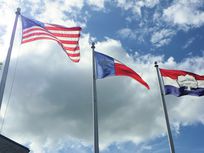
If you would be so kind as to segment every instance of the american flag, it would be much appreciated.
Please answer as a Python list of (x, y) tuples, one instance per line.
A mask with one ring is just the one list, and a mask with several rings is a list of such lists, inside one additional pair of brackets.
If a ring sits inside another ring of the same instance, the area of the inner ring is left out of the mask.
[(81, 27), (70, 27), (72, 28), (65, 27), (60, 25), (43, 23), (39, 21), (32, 19), (30, 19), (26, 17), (21, 15), (22, 23), (22, 30), (23, 28), (22, 37), (22, 44), (30, 42), (37, 40), (48, 39), (57, 41), (58, 43), (63, 49), (73, 62), (79, 62), (80, 58), (79, 46), (79, 42)]

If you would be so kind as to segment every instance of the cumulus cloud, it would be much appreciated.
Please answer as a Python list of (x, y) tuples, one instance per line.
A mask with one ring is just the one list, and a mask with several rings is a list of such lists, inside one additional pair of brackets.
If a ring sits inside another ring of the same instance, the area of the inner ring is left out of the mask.
[(118, 6), (124, 9), (125, 10), (130, 10), (128, 9), (132, 10), (132, 11), (140, 16), (142, 15), (141, 13), (141, 9), (144, 7), (148, 8), (152, 8), (159, 3), (159, 0), (136, 0), (132, 1), (126, 0), (116, 0), (117, 4), (117, 6)]
[(124, 28), (120, 30), (117, 32), (117, 33), (124, 38), (127, 38), (136, 39), (136, 35), (134, 31), (132, 29), (128, 28)]
[[(191, 28), (201, 27), (204, 22), (204, 13), (202, 7), (204, 3), (202, 0), (192, 0), (188, 1), (182, 0), (175, 0), (172, 2), (160, 2), (159, 0), (149, 1), (138, 1), (118, 0), (116, 5), (126, 11), (132, 11), (132, 16), (127, 18), (130, 23), (136, 22), (139, 27), (133, 28), (124, 28), (119, 31), (118, 34), (123, 37), (138, 40), (143, 43), (144, 38), (150, 37), (150, 41), (154, 46), (159, 47), (163, 46), (168, 44), (176, 33), (181, 30), (187, 30)], [(152, 13), (147, 12), (148, 8)]]
[(164, 19), (165, 20), (183, 28), (195, 27), (199, 27), (203, 25), (204, 23), (204, 13), (202, 9), (201, 10), (201, 6), (203, 6), (204, 2), (201, 0), (191, 0), (187, 1), (183, 0), (175, 0), (172, 5), (167, 8), (163, 11), (163, 15)]
[(134, 1), (122, 0), (117, 0), (116, 2), (118, 7), (120, 7), (126, 10), (131, 9), (134, 3)]
[(123, 28), (117, 31), (117, 35), (124, 39), (134, 40), (138, 40), (136, 41), (141, 43), (142, 42), (148, 41), (144, 38), (150, 37), (149, 36), (157, 30), (157, 28), (149, 27), (145, 25), (142, 23), (139, 28), (135, 29), (127, 28)]
[[(23, 12), (24, 15), (30, 15), (33, 19), (34, 15), (38, 20), (42, 20), (43, 22), (50, 23), (55, 23), (63, 25), (76, 26), (76, 24), (85, 26), (84, 25), (84, 23), (78, 21), (77, 19), (80, 19), (79, 14), (80, 10), (82, 9), (84, 5), (84, 1), (82, 0), (77, 1), (77, 3), (76, 4), (74, 0), (70, 1), (53, 1), (47, 0), (43, 1), (39, 1), (35, 2), (31, 1), (25, 3), (28, 5), (27, 9), (30, 6), (34, 6), (31, 9), (31, 11), (25, 10)], [(83, 21), (87, 20), (86, 19), (86, 17), (84, 14), (84, 18)], [(39, 11), (39, 6), (41, 6), (41, 8)], [(49, 15), (49, 19), (48, 17)]]
[(141, 10), (143, 7), (150, 8), (152, 8), (159, 3), (159, 0), (144, 0), (146, 1), (139, 0), (141, 1), (136, 1), (134, 6), (133, 7), (133, 12), (134, 12), (141, 16), (142, 15)]
[(98, 10), (104, 9), (105, 0), (89, 0), (86, 2), (90, 5), (95, 7), (95, 9), (100, 9)]

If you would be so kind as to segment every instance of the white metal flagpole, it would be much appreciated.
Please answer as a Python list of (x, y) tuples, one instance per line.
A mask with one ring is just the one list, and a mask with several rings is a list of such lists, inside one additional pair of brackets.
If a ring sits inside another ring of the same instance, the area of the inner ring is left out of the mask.
[(98, 119), (97, 98), (96, 85), (96, 81), (95, 66), (95, 60), (94, 53), (95, 47), (95, 43), (93, 42), (91, 47), (92, 49), (92, 65), (93, 71), (92, 69), (93, 74), (93, 78), (91, 79), (93, 79), (92, 88), (93, 104), (93, 127), (94, 133), (93, 131), (94, 137), (94, 153), (99, 153), (99, 147), (98, 132)]
[(162, 101), (162, 104), (165, 117), (166, 124), (167, 128), (168, 136), (169, 144), (171, 153), (175, 153), (174, 145), (173, 141), (173, 137), (172, 137), (169, 121), (168, 114), (167, 110), (166, 105), (164, 94), (163, 87), (162, 89), (162, 84), (159, 68), (157, 62), (155, 62), (155, 67), (157, 71), (157, 73), (160, 89)]
[(10, 60), (12, 50), (13, 46), (14, 39), (17, 25), (18, 19), (19, 14), (20, 16), (20, 8), (17, 8), (15, 20), (13, 28), (11, 37), (10, 41), (10, 45), (8, 51), (5, 63), (2, 75), (0, 86), (0, 109), (1, 111), (1, 106), (3, 98), (4, 91), (7, 77), (8, 71)]

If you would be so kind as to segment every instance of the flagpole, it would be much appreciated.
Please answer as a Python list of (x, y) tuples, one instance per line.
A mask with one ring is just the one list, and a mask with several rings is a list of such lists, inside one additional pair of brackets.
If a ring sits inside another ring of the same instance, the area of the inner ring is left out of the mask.
[(96, 82), (95, 67), (95, 60), (94, 55), (95, 43), (93, 42), (91, 47), (92, 49), (92, 65), (93, 71), (92, 69), (93, 74), (93, 78), (91, 79), (93, 79), (92, 88), (93, 104), (93, 129), (94, 131), (93, 130), (94, 138), (94, 153), (99, 153), (99, 147), (98, 132), (98, 118), (97, 103), (97, 99), (96, 86)]
[(0, 111), (1, 109), (1, 108), (3, 97), (5, 86), (7, 77), (8, 71), (10, 60), (12, 50), (13, 46), (14, 39), (17, 25), (18, 19), (19, 14), (20, 16), (20, 10), (22, 9), (18, 8), (17, 8), (15, 20), (13, 28), (11, 37), (10, 42), (10, 46), (9, 46), (6, 59), (5, 64), (2, 75), (0, 86)]
[(174, 145), (173, 140), (173, 139), (170, 127), (168, 114), (167, 110), (166, 105), (164, 94), (163, 87), (162, 89), (162, 84), (159, 68), (157, 62), (155, 62), (155, 66), (157, 73), (159, 83), (161, 95), (162, 100), (162, 104), (165, 117), (166, 124), (167, 128), (168, 136), (169, 144), (171, 153), (175, 153)]

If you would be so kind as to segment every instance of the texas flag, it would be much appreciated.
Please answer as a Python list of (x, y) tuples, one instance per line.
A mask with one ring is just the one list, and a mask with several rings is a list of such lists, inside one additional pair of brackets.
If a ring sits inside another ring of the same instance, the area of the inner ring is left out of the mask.
[(166, 95), (171, 94), (177, 96), (177, 97), (185, 95), (199, 96), (203, 96), (204, 94), (204, 75), (200, 75), (185, 71), (179, 70), (174, 70), (160, 69), (161, 76), (163, 77), (164, 86), (165, 92)]
[(144, 85), (147, 89), (150, 89), (147, 83), (134, 71), (130, 68), (123, 64), (111, 57), (101, 53), (94, 51), (95, 62), (96, 68), (96, 75), (97, 79), (101, 79), (110, 76), (127, 76), (132, 78)]

